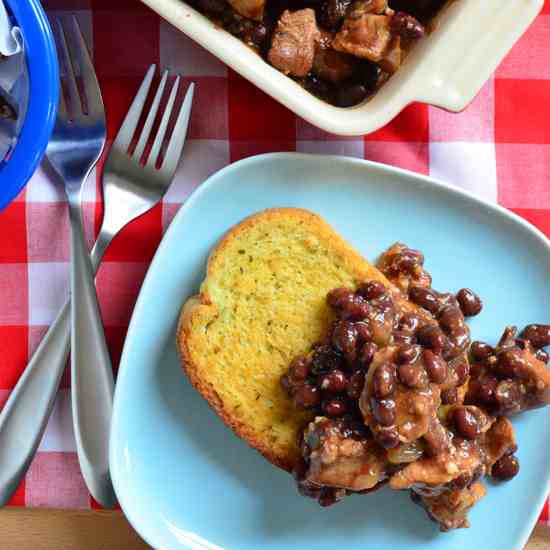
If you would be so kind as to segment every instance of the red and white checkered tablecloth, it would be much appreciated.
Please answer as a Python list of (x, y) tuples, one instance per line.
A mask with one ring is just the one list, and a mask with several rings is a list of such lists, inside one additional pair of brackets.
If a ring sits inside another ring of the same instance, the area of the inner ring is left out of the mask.
[[(44, 0), (51, 13), (77, 12), (91, 46), (107, 110), (109, 140), (114, 136), (148, 66), (153, 62), (168, 67), (197, 83), (194, 108), (184, 158), (174, 183), (161, 204), (126, 228), (113, 242), (98, 273), (97, 286), (113, 363), (117, 366), (132, 310), (145, 273), (164, 232), (182, 202), (208, 176), (229, 163), (254, 154), (273, 151), (299, 151), (349, 155), (395, 165), (448, 180), (515, 211), (550, 235), (550, 0), (537, 20), (497, 70), (469, 108), (457, 115), (420, 104), (411, 105), (388, 126), (363, 138), (343, 138), (318, 131), (248, 83), (136, 0)], [(6, 399), (67, 294), (69, 263), (69, 227), (64, 196), (41, 168), (15, 202), (0, 214), (0, 360), (0, 404)], [(17, 506), (94, 507), (79, 471), (72, 428), (69, 385), (65, 377), (43, 441), (27, 475), (10, 503)], [(97, 233), (102, 215), (99, 180), (92, 176), (86, 188), (84, 209), (89, 239)], [(541, 513), (541, 521), (549, 523), (548, 502)]]

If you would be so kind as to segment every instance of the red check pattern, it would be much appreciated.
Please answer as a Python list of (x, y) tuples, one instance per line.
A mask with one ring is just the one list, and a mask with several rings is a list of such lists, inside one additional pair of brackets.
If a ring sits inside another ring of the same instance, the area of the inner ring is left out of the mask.
[[(222, 166), (247, 156), (272, 151), (298, 151), (355, 156), (386, 163), (449, 180), (517, 212), (550, 236), (550, 124), (550, 0), (528, 33), (520, 40), (470, 106), (458, 115), (420, 104), (411, 105), (385, 128), (361, 139), (333, 136), (310, 126), (231, 71), (136, 0), (44, 0), (51, 14), (76, 11), (90, 43), (107, 110), (109, 140), (113, 138), (147, 68), (153, 62), (168, 67), (197, 83), (195, 103), (184, 158), (175, 181), (162, 204), (130, 225), (115, 239), (100, 269), (97, 282), (106, 332), (114, 364), (118, 363), (130, 316), (146, 270), (163, 233), (179, 207), (199, 184)], [(7, 236), (0, 244), (0, 405), (4, 402), (51, 321), (66, 298), (69, 254), (67, 211), (62, 190), (56, 188), (41, 168), (15, 202), (0, 214), (0, 234)], [(68, 381), (65, 377), (50, 423), (36, 458), (11, 503), (24, 506), (94, 507), (79, 471), (71, 425)], [(98, 231), (102, 215), (99, 179), (91, 177), (85, 191), (84, 211), (90, 242)], [(550, 524), (547, 502), (540, 520)]]

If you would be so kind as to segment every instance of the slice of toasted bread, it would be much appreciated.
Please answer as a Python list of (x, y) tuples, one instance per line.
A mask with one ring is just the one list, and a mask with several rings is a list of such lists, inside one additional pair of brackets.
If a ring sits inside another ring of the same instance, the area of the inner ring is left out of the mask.
[(282, 208), (263, 211), (246, 219), (231, 229), (212, 252), (208, 262), (206, 278), (201, 286), (200, 294), (189, 299), (183, 308), (177, 332), (177, 344), (185, 371), (193, 384), (228, 426), (275, 465), (290, 470), (298, 457), (297, 433), (310, 417), (307, 413), (297, 413), (278, 382), (294, 357), (307, 351), (324, 336), (332, 316), (325, 300), (328, 291), (338, 286), (353, 286), (360, 281), (376, 279), (389, 284), (382, 274), (355, 251), (319, 216), (305, 210), (290, 208)]

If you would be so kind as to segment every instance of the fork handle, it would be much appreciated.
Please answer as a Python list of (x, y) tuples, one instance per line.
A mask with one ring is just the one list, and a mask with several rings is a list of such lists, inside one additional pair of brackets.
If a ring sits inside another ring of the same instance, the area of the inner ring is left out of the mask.
[[(7, 503), (24, 477), (39, 446), (55, 401), (61, 377), (64, 371), (69, 351), (70, 337), (70, 302), (67, 301), (43, 338), (13, 390), (0, 413), (0, 507)], [(101, 232), (91, 254), (92, 269), (96, 271), (112, 237)]]
[(95, 287), (91, 260), (84, 239), (80, 202), (69, 199), (69, 213), (71, 224), (71, 249), (72, 255), (71, 272), (71, 378), (73, 423), (77, 450), (81, 471), (90, 492), (99, 503), (106, 507), (112, 507), (116, 502), (109, 471), (109, 435), (113, 403), (114, 383), (111, 363), (107, 348)]

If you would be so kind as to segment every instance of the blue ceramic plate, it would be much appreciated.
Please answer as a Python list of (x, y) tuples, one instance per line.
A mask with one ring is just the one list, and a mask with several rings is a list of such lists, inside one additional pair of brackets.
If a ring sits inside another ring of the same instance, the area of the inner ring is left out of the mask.
[(200, 187), (181, 209), (164, 238), (145, 281), (131, 323), (118, 377), (111, 440), (111, 473), (122, 508), (137, 531), (155, 548), (230, 549), (288, 548), (406, 550), (520, 549), (527, 539), (550, 487), (550, 408), (529, 413), (515, 420), (522, 471), (512, 482), (490, 486), (488, 494), (470, 514), (472, 528), (441, 534), (406, 494), (383, 490), (367, 496), (352, 497), (333, 507), (321, 510), (315, 502), (297, 495), (291, 476), (273, 467), (227, 429), (187, 381), (179, 365), (174, 342), (176, 324), (182, 302), (200, 287), (208, 253), (225, 231), (246, 216), (268, 207), (297, 206), (319, 213), (370, 260), (398, 239), (424, 252), (437, 289), (453, 289), (470, 285), (484, 298), (485, 310), (470, 323), (475, 337), (495, 342), (504, 325), (550, 321), (550, 244), (542, 234), (516, 216), (450, 186), (408, 172), (355, 159), (288, 154), (253, 157), (225, 168)]

